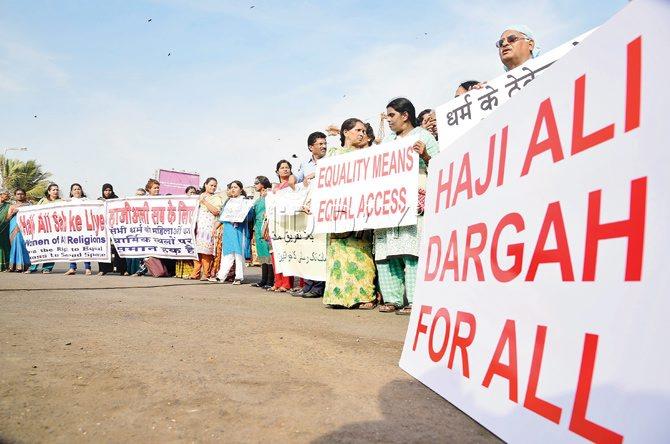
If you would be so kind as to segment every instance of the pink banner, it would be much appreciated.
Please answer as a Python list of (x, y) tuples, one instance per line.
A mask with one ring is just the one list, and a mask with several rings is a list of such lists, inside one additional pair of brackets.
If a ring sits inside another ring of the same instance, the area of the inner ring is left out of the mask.
[(200, 185), (200, 178), (198, 174), (159, 169), (158, 180), (160, 183), (160, 190), (162, 195), (172, 194), (173, 195), (181, 195), (185, 194), (185, 189), (189, 186), (194, 186), (199, 189)]

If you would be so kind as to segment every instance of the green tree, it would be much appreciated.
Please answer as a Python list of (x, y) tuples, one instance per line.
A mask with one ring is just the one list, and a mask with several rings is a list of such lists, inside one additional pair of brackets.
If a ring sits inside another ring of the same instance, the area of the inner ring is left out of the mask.
[(29, 199), (35, 201), (42, 197), (49, 183), (49, 178), (52, 174), (43, 170), (41, 165), (34, 160), (23, 161), (15, 159), (5, 159), (0, 155), (0, 166), (2, 166), (2, 176), (3, 180), (2, 187), (12, 191), (18, 188), (22, 188), (26, 190)]

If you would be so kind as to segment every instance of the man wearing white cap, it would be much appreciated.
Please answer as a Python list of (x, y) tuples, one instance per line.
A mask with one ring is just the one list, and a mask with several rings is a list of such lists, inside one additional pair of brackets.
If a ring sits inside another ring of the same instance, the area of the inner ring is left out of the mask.
[(504, 66), (506, 72), (523, 64), (528, 60), (537, 56), (539, 52), (539, 48), (537, 47), (533, 32), (526, 25), (513, 25), (506, 28), (501, 37), (496, 43), (498, 50), (500, 59)]

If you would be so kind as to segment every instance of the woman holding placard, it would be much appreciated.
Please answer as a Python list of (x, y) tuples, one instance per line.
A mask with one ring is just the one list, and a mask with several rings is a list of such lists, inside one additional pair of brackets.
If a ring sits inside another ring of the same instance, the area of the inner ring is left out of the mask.
[[(235, 277), (232, 285), (238, 285), (242, 284), (247, 238), (245, 231), (250, 215), (250, 206), (245, 203), (246, 194), (240, 181), (236, 180), (228, 185), (230, 200), (229, 198), (222, 210), (219, 218), (212, 230), (212, 235), (214, 235), (219, 227), (223, 225), (222, 248), (222, 256), (220, 268), (216, 278), (210, 278), (209, 281), (216, 282), (224, 282), (232, 266), (235, 265)], [(244, 220), (238, 222), (231, 220), (230, 213), (226, 212), (226, 206), (235, 207), (240, 206), (246, 213)]]
[[(327, 259), (328, 276), (323, 297), (323, 303), (332, 306), (339, 306), (351, 308), (372, 309), (376, 306), (376, 298), (374, 281), (375, 275), (375, 266), (372, 253), (371, 231), (364, 231), (332, 234), (328, 234)], [(343, 154), (359, 149), (367, 148), (370, 140), (366, 126), (360, 119), (350, 118), (343, 122), (340, 133), (341, 147), (329, 148), (326, 157)]]
[[(414, 106), (408, 99), (398, 98), (387, 104), (386, 111), (387, 119), (391, 133), (384, 141), (390, 141), (409, 136), (418, 136), (419, 140), (413, 146), (414, 150), (419, 156), (419, 216), (417, 225), (380, 229), (376, 229), (374, 238), (375, 256), (380, 288), (385, 303), (378, 309), (382, 312), (391, 312), (398, 311), (398, 314), (410, 314), (416, 282), (423, 209), (421, 203), (425, 193), (425, 184), (427, 176), (427, 167), (431, 157), (439, 153), (439, 147), (434, 137), (425, 129), (417, 125)], [(407, 304), (404, 300), (406, 295)]]
[(195, 279), (206, 280), (210, 275), (215, 252), (215, 242), (216, 238), (213, 232), (217, 219), (220, 214), (223, 203), (223, 197), (216, 193), (218, 184), (217, 179), (213, 177), (209, 177), (205, 181), (201, 190), (195, 235), (195, 243), (198, 259), (194, 261), (194, 268), (190, 278)]
[[(295, 189), (296, 179), (292, 172), (292, 165), (288, 160), (282, 159), (277, 163), (276, 172), (280, 183), (274, 185), (273, 190), (274, 193), (287, 189)], [(268, 291), (281, 292), (286, 292), (290, 290), (293, 284), (293, 278), (290, 276), (286, 276), (281, 273), (277, 272), (274, 253), (272, 251), (272, 243), (270, 242), (271, 257), (273, 266), (274, 276), (274, 284), (266, 290)]]
[[(52, 203), (60, 200), (59, 187), (56, 183), (50, 183), (45, 191), (44, 196), (37, 203), (37, 205), (42, 205)], [(42, 273), (47, 274), (51, 273), (55, 264), (56, 263), (42, 263)], [(38, 265), (34, 264), (24, 273), (33, 273), (37, 271)]]
[[(82, 200), (87, 198), (83, 190), (81, 185), (77, 183), (73, 183), (71, 186), (69, 195), (71, 200)], [(72, 275), (76, 274), (77, 266), (76, 262), (71, 262), (69, 265), (69, 269), (63, 274), (68, 275)], [(85, 275), (91, 275), (91, 262), (86, 261), (88, 262), (84, 262), (85, 271)]]

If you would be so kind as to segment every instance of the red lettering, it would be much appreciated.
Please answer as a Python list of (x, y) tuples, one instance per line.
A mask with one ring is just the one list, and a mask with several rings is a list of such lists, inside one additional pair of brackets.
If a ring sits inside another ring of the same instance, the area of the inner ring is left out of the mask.
[(507, 255), (514, 258), (514, 263), (509, 269), (505, 270), (500, 268), (497, 255), (499, 239), (503, 229), (508, 226), (513, 226), (517, 233), (525, 229), (524, 221), (522, 217), (519, 213), (509, 213), (502, 218), (495, 229), (492, 241), (491, 254), (491, 266), (494, 277), (501, 282), (508, 282), (517, 277), (521, 272), (523, 257), (524, 243), (509, 244), (507, 248)]
[(453, 270), (454, 276), (454, 281), (459, 281), (459, 268), (458, 261), (457, 238), (457, 231), (453, 230), (451, 234), (446, 253), (445, 258), (439, 280), (443, 281), (447, 270)]
[[(467, 278), (468, 266), (470, 258), (474, 261), (477, 277), (479, 281), (484, 281), (484, 275), (480, 256), (486, 245), (487, 235), (487, 229), (485, 223), (477, 223), (468, 227), (466, 238), (466, 244), (463, 259), (463, 272), (462, 279), (464, 282)], [(479, 245), (472, 247), (472, 236), (479, 233), (480, 239)]]
[(435, 213), (438, 213), (440, 206), (439, 202), (442, 194), (446, 192), (445, 209), (450, 207), (451, 198), (451, 194), (453, 175), (453, 162), (449, 164), (448, 180), (445, 182), (443, 182), (443, 169), (438, 170), (438, 181), (435, 204)]
[(627, 45), (627, 68), (626, 91), (625, 133), (639, 127), (640, 123), (641, 91), (641, 78), (642, 38), (639, 36)]
[(624, 237), (628, 239), (626, 259), (625, 281), (641, 281), (644, 241), (646, 201), (647, 178), (643, 177), (631, 181), (631, 187), (629, 219), (607, 223), (600, 223), (601, 203), (602, 190), (597, 190), (589, 193), (588, 202), (588, 210), (583, 273), (583, 281), (595, 281), (595, 274), (598, 250), (598, 245), (601, 240)]
[[(461, 357), (463, 369), (463, 376), (469, 378), (469, 364), (468, 360), (467, 347), (471, 345), (474, 339), (476, 328), (476, 321), (474, 316), (470, 313), (458, 311), (456, 316), (454, 336), (453, 339), (448, 362), (448, 368), (452, 370), (457, 346), (461, 351)], [(469, 332), (466, 337), (462, 337), (459, 335), (462, 323), (468, 324), (469, 328)]]
[[(546, 151), (551, 151), (553, 163), (556, 163), (564, 158), (558, 129), (550, 98), (546, 98), (540, 105), (533, 132), (522, 170), (521, 177), (525, 176), (529, 171), (531, 164), (534, 157)], [(547, 129), (547, 138), (539, 143), (538, 140), (543, 123), (544, 123)]]
[(463, 157), (459, 174), (457, 185), (454, 194), (453, 201), (450, 206), (455, 206), (457, 201), (458, 195), (462, 192), (466, 192), (467, 199), (472, 199), (471, 167), (470, 166), (470, 158), (469, 153), (465, 153)]
[(499, 161), (497, 181), (497, 187), (503, 185), (506, 159), (506, 153), (508, 134), (508, 126), (506, 126), (502, 129), (501, 144), (501, 148)]
[(480, 178), (476, 180), (475, 185), (475, 191), (477, 195), (482, 195), (487, 190), (490, 183), (492, 174), (493, 166), (493, 162), (495, 150), (495, 146), (496, 134), (492, 134), (490, 138), (488, 158), (486, 176), (485, 181), (482, 183)]
[(422, 319), (425, 313), (429, 315), (432, 311), (432, 306), (422, 305), (420, 309), (418, 322), (417, 323), (417, 328), (413, 345), (413, 351), (417, 351), (416, 350), (419, 334), (421, 333), (425, 334), (427, 331), (427, 325), (422, 323)]
[(524, 401), (524, 407), (540, 415), (557, 424), (559, 424), (562, 412), (561, 408), (544, 400), (537, 397), (537, 390), (541, 369), (547, 326), (537, 326), (534, 349), (531, 364), (529, 378)]
[[(564, 222), (561, 209), (559, 202), (552, 202), (548, 206), (538, 239), (529, 267), (525, 280), (530, 281), (534, 280), (539, 265), (543, 263), (560, 263), (562, 281), (574, 281), (574, 275)], [(556, 239), (557, 249), (544, 249), (551, 227), (554, 227), (553, 231)]]
[[(428, 348), (430, 358), (433, 362), (437, 362), (441, 360), (445, 353), (446, 349), (448, 345), (450, 324), (450, 317), (448, 312), (446, 308), (440, 308), (436, 313), (431, 326), (431, 330), (429, 335), (429, 339)], [(445, 334), (443, 343), (441, 347), (438, 351), (435, 351), (433, 347), (434, 333), (437, 321), (442, 318), (445, 320)]]
[[(424, 280), (429, 281), (434, 280), (437, 274), (439, 267), (441, 256), (441, 240), (439, 236), (431, 236), (428, 240), (428, 247), (426, 263), (426, 267), (424, 275)], [(435, 262), (435, 268), (433, 272), (429, 272), (429, 266), (431, 262), (433, 246), (436, 246), (437, 250), (437, 258)]]
[[(482, 385), (488, 388), (494, 375), (497, 375), (508, 380), (509, 388), (509, 392), (508, 396), (511, 401), (518, 402), (518, 385), (517, 354), (515, 324), (514, 320), (507, 320), (504, 327), (492, 359), (487, 370)], [(508, 365), (503, 364), (500, 359), (506, 344), (509, 344), (508, 349)]]
[(598, 336), (593, 334), (586, 334), (585, 338), (581, 364), (572, 413), (569, 426), (569, 430), (591, 441), (601, 443), (619, 443), (623, 442), (623, 436), (616, 433), (587, 419), (586, 419), (597, 350)]
[(583, 75), (575, 81), (575, 86), (573, 116), (572, 145), (571, 154), (574, 155), (593, 147), (613, 138), (614, 137), (615, 125), (611, 124), (596, 131), (584, 137), (585, 97), (585, 89), (586, 75)]

